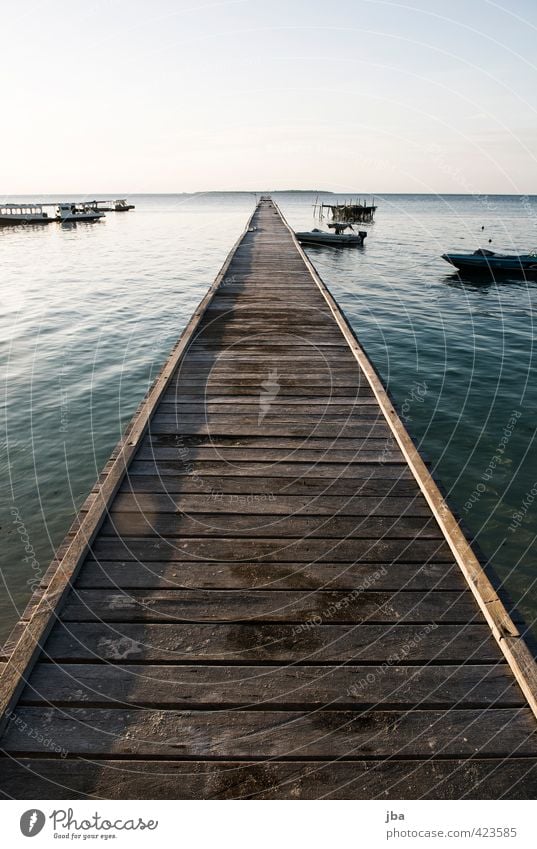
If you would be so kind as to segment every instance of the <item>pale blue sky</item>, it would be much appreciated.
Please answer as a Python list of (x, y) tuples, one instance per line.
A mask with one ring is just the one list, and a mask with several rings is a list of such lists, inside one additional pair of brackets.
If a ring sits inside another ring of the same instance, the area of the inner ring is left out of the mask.
[(3, 74), (0, 146), (0, 196), (25, 192), (170, 192), (232, 189), (320, 188), (366, 192), (482, 192), (537, 193), (537, 0), (478, 0), (410, 0), (406, 3), (377, 0), (273, 0), (238, 0), (206, 3), (193, 0), (76, 0), (60, 3), (49, 0), (28, 0), (22, 5), (2, 0), (1, 50)]

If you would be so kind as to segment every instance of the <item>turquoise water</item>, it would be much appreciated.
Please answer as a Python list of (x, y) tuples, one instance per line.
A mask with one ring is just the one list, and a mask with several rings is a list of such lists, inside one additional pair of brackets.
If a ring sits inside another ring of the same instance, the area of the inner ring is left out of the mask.
[[(0, 229), (2, 311), (0, 341), (5, 372), (5, 420), (0, 459), (4, 485), (1, 504), (3, 543), (1, 553), (0, 636), (4, 638), (26, 604), (33, 582), (43, 571), (135, 407), (240, 233), (255, 202), (254, 194), (135, 196), (136, 210), (126, 214), (109, 213), (99, 224), (62, 227)], [(474, 250), (477, 246), (526, 251), (537, 246), (537, 198), (391, 195), (378, 198), (378, 214), (362, 250), (310, 249), (309, 255), (344, 310), (400, 408), (407, 427), (441, 479), (449, 499), (485, 552), (529, 623), (537, 617), (537, 552), (536, 539), (537, 451), (535, 443), (537, 392), (534, 328), (537, 283), (507, 282), (479, 285), (461, 282), (438, 256), (447, 249)], [(315, 195), (277, 192), (275, 198), (294, 229), (310, 228)]]

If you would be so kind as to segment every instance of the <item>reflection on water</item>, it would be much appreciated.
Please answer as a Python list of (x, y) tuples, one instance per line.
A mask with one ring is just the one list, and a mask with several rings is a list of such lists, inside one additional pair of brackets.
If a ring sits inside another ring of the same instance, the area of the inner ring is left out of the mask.
[[(108, 213), (105, 220), (90, 225), (0, 228), (2, 323), (1, 343), (6, 364), (6, 432), (0, 448), (0, 464), (8, 482), (2, 506), (3, 530), (2, 573), (6, 588), (1, 603), (4, 636), (28, 597), (30, 585), (44, 572), (53, 550), (158, 368), (217, 272), (252, 209), (256, 197), (240, 193), (229, 195), (135, 197), (136, 210), (125, 214)], [(308, 247), (307, 252), (340, 303), (402, 410), (408, 429), (433, 462), (454, 506), (477, 538), (529, 620), (537, 614), (535, 525), (537, 506), (522, 507), (537, 479), (535, 428), (537, 401), (533, 322), (537, 297), (537, 283), (464, 280), (450, 273), (440, 255), (450, 249), (474, 251), (483, 238), (481, 227), (495, 234), (493, 250), (520, 252), (533, 245), (537, 202), (498, 197), (484, 205), (465, 197), (391, 196), (380, 199), (376, 223), (367, 226), (368, 237), (362, 248)], [(314, 195), (286, 194), (275, 197), (294, 229), (312, 229)]]

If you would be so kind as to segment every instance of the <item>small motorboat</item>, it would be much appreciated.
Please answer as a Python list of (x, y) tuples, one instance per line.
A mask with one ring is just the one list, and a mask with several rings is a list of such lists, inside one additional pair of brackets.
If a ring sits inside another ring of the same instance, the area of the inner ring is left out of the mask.
[(528, 277), (537, 277), (537, 253), (517, 255), (499, 254), (486, 249), (479, 249), (471, 254), (443, 254), (442, 258), (466, 275), (494, 277), (505, 276)]
[(56, 219), (62, 223), (91, 222), (99, 220), (105, 216), (101, 210), (95, 209), (88, 205), (80, 205), (69, 203), (62, 203), (57, 206), (56, 215)]
[(114, 205), (113, 210), (117, 212), (127, 211), (135, 209), (135, 205), (128, 203), (126, 199), (119, 199), (114, 201)]
[[(355, 232), (352, 224), (340, 222), (332, 222), (327, 226), (335, 232), (327, 232), (316, 228), (311, 231), (295, 233), (296, 237), (300, 244), (311, 245), (346, 246), (361, 246), (367, 236), (367, 231), (361, 231)], [(350, 229), (354, 233), (345, 234), (345, 229)]]

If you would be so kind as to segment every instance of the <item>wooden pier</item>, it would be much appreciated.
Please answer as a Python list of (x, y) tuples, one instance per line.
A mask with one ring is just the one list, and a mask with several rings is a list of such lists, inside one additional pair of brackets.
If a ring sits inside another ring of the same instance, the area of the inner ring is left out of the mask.
[(264, 198), (137, 412), (6, 647), (1, 685), (2, 747), (0, 790), (5, 797), (41, 799), (73, 798), (533, 798), (537, 789), (536, 667), (520, 633), (516, 616), (507, 610), (451, 514), (339, 308), (308, 261), (276, 206)]

